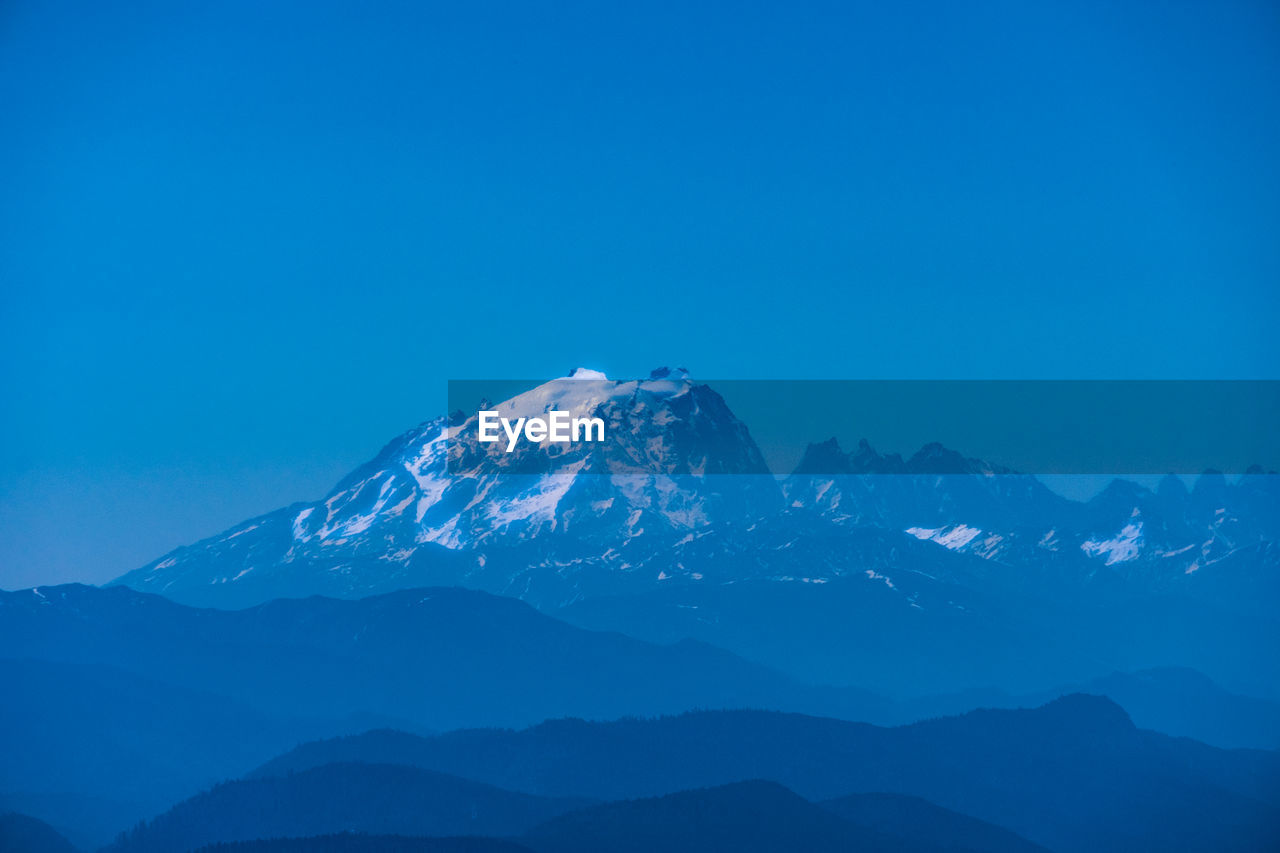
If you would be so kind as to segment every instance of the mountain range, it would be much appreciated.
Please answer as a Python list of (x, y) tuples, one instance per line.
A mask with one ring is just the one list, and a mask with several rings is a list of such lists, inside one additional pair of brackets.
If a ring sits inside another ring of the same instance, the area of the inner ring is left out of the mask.
[(121, 587), (102, 588), (69, 585), (0, 594), (0, 643), (12, 682), (25, 688), (8, 708), (13, 713), (55, 689), (99, 694), (104, 708), (113, 707), (112, 692), (99, 687), (113, 682), (124, 697), (148, 696), (155, 706), (179, 709), (202, 705), (225, 721), (244, 719), (267, 737), (271, 718), (290, 720), (287, 730), (305, 735), (307, 719), (320, 726), (409, 722), (413, 727), (435, 730), (478, 725), (526, 725), (551, 717), (570, 715), (594, 718), (671, 713), (698, 707), (779, 707), (847, 716), (875, 715), (888, 705), (877, 696), (857, 689), (812, 687), (694, 640), (663, 646), (608, 632), (591, 632), (557, 620), (520, 601), (453, 587), (406, 590), (357, 600), (317, 598), (275, 601), (238, 611), (193, 608)]
[(76, 848), (65, 838), (45, 822), (16, 812), (0, 812), (0, 849), (14, 853), (74, 853)]
[(226, 782), (177, 805), (125, 835), (108, 849), (112, 853), (163, 853), (195, 849), (214, 843), (352, 832), (409, 836), (515, 836), (557, 815), (589, 805), (591, 800), (543, 797), (504, 790), (485, 784), (405, 765), (335, 763), (287, 775)]
[(1280, 645), (1272, 606), (1280, 591), (1280, 478), (1271, 473), (1164, 478), (1154, 490), (1117, 479), (1089, 501), (1069, 501), (1035, 478), (931, 443), (908, 458), (828, 441), (811, 444), (793, 473), (775, 477), (747, 428), (714, 389), (665, 368), (643, 381), (615, 382), (587, 370), (484, 406), (516, 419), (558, 409), (604, 421), (608, 443), (488, 445), (476, 440), (475, 415), (459, 410), (400, 435), (318, 501), (294, 504), (168, 554), (102, 588), (74, 584), (0, 593), (0, 810), (24, 813), (0, 822), (0, 829), (37, 845), (98, 847), (123, 828), (114, 850), (442, 850), (505, 851), (785, 849), (998, 850), (1262, 849), (1280, 836)]
[(522, 445), (511, 455), (475, 442), (474, 416), (460, 412), (424, 423), (396, 438), (315, 503), (294, 504), (168, 554), (122, 577), (117, 583), (200, 606), (235, 607), (315, 594), (352, 598), (417, 586), (457, 585), (517, 597), (579, 625), (665, 642), (692, 636), (809, 681), (857, 685), (896, 695), (993, 687), (1026, 693), (1122, 670), (1189, 665), (1239, 692), (1280, 699), (1280, 648), (1265, 604), (1280, 593), (1280, 477), (1255, 471), (1235, 482), (1208, 471), (1189, 490), (1178, 477), (1166, 477), (1155, 491), (1118, 479), (1087, 503), (1066, 500), (1035, 478), (931, 444), (908, 459), (878, 453), (865, 443), (848, 454), (833, 440), (811, 445), (794, 473), (781, 480), (771, 475), (748, 430), (713, 389), (665, 367), (643, 381), (614, 382), (591, 370), (541, 385), (492, 407), (515, 417), (555, 409), (605, 419), (612, 439), (606, 446)]
[[(335, 764), (283, 777), (228, 783), (182, 804), (120, 838), (108, 851), (194, 850), (236, 853), (294, 850), (391, 851), (471, 851), (508, 850), (571, 853), (575, 851), (772, 851), (796, 849), (814, 851), (862, 849), (907, 853), (1037, 853), (1045, 850), (1007, 830), (912, 797), (886, 794), (856, 794), (812, 804), (775, 782), (752, 780), (652, 797), (575, 808), (566, 801), (520, 795), (403, 766)], [(507, 829), (510, 839), (473, 836), (425, 837), (418, 835), (376, 833), (366, 827)], [(275, 839), (268, 841), (223, 840), (200, 846), (210, 835), (230, 840), (247, 832)], [(315, 834), (319, 829), (337, 824), (353, 827), (340, 833)], [(537, 812), (558, 812), (555, 816), (538, 822)], [(236, 819), (221, 818), (235, 808)]]
[[(833, 439), (810, 446), (792, 476), (777, 484), (748, 430), (713, 389), (663, 368), (646, 381), (611, 382), (579, 369), (573, 378), (549, 382), (494, 406), (503, 416), (529, 415), (555, 409), (604, 419), (612, 439), (606, 446), (521, 444), (515, 453), (488, 452), (475, 439), (475, 415), (437, 418), (399, 436), (315, 503), (299, 504), (248, 521), (212, 538), (177, 550), (119, 579), (127, 585), (197, 604), (258, 603), (269, 598), (319, 593), (353, 596), (447, 580), (552, 606), (635, 587), (758, 577), (815, 581), (864, 573), (857, 569), (918, 564), (963, 577), (968, 561), (946, 559), (951, 553), (1014, 566), (1034, 561), (1074, 584), (1102, 577), (1174, 587), (1240, 553), (1275, 561), (1272, 544), (1280, 533), (1280, 480), (1257, 469), (1236, 484), (1207, 471), (1190, 490), (1171, 474), (1153, 492), (1120, 479), (1087, 504), (1068, 501), (1029, 476), (931, 444), (909, 459), (876, 453), (866, 442), (847, 455)], [(887, 531), (872, 553), (828, 554), (808, 562), (809, 577), (791, 577), (787, 556), (708, 575), (703, 570), (731, 551), (776, 551), (799, 540), (863, 526)], [(837, 527), (802, 528), (783, 541), (794, 523), (766, 523), (787, 508), (804, 509)], [(888, 555), (905, 537), (940, 546), (899, 559)]]
[[(1112, 675), (1038, 694), (1018, 695), (988, 690), (899, 701), (857, 689), (813, 686), (693, 640), (664, 645), (574, 627), (512, 599), (459, 589), (408, 590), (357, 600), (314, 598), (273, 602), (239, 611), (192, 608), (125, 588), (71, 585), (0, 594), (0, 676), (7, 698), (0, 706), (0, 805), (47, 820), (83, 847), (101, 844), (122, 828), (222, 780), (239, 776), (301, 741), (360, 733), (360, 751), (312, 762), (402, 763), (429, 743), (412, 734), (480, 726), (527, 726), (559, 716), (606, 720), (632, 715), (671, 715), (701, 708), (765, 708), (892, 725), (981, 706), (1034, 707), (1071, 688), (1113, 696), (1146, 727), (1232, 746), (1276, 746), (1276, 705), (1228, 693), (1197, 673), (1182, 670)], [(770, 774), (746, 771), (734, 778), (690, 778), (685, 788)], [(669, 793), (681, 785), (615, 790), (618, 796)], [(473, 779), (473, 767), (460, 765), (428, 768)], [(803, 792), (824, 798), (851, 792), (834, 787)], [(481, 779), (505, 787), (508, 779)]]

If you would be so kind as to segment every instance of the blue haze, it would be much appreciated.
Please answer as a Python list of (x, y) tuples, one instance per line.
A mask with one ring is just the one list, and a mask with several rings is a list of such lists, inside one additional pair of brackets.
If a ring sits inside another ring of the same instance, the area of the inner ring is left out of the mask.
[(1280, 256), (1280, 14), (1273, 3), (994, 3), (962, 9), (951, 4), (555, 4), (52, 3), (11, 0), (0, 11), (0, 588), (112, 577), (170, 548), (292, 500), (315, 497), (394, 434), (443, 410), (446, 378), (560, 374), (581, 363), (624, 376), (679, 362), (701, 376), (756, 378), (1277, 378)]

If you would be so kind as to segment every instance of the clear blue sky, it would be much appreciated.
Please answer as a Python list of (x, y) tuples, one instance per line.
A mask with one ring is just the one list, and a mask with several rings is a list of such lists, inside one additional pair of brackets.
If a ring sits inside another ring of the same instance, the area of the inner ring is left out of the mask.
[(0, 588), (71, 579), (105, 580), (162, 552), (294, 499), (313, 498), (395, 433), (442, 410), (447, 377), (558, 375), (581, 363), (626, 376), (676, 362), (705, 377), (1091, 377), (1274, 378), (1280, 375), (1280, 158), (1280, 13), (1272, 2), (738, 4), (505, 4), (69, 3), (8, 0), (0, 17)]

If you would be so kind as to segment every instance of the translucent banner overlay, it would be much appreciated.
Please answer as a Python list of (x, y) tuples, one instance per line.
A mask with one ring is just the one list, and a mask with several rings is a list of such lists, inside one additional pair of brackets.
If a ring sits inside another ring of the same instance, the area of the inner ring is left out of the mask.
[(1280, 464), (1280, 381), (881, 381), (859, 380), (692, 380), (675, 371), (658, 371), (648, 380), (605, 380), (594, 374), (555, 380), (455, 380), (449, 382), (449, 470), (456, 475), (476, 474), (482, 466), (512, 473), (544, 473), (572, 465), (574, 473), (704, 475), (730, 474), (997, 473), (1008, 471), (1048, 475), (1196, 474), (1211, 469), (1227, 474), (1274, 472)]

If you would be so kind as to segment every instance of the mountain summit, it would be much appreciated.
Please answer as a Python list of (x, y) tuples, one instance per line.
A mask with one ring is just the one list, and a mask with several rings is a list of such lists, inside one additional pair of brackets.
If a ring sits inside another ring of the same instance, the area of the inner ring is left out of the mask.
[(691, 382), (685, 369), (660, 368), (642, 381), (613, 381), (600, 372), (578, 367), (567, 379), (551, 381), (492, 406), (503, 418), (531, 417), (553, 410), (604, 419), (609, 440), (602, 444), (543, 445), (523, 443), (512, 453), (477, 441), (476, 414), (463, 412), (425, 422), (388, 443), (376, 457), (344, 478), (321, 501), (294, 505), (248, 521), (214, 537), (174, 551), (123, 577), (117, 582), (187, 602), (245, 605), (276, 597), (321, 593), (350, 597), (424, 584), (455, 583), (543, 601), (568, 601), (588, 590), (605, 590), (658, 577), (643, 564), (697, 531), (770, 513), (781, 507), (781, 492), (747, 429), (712, 388)]

